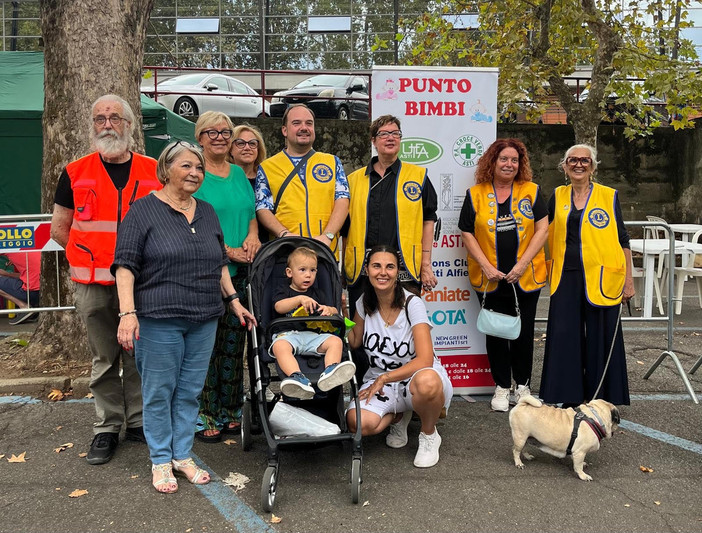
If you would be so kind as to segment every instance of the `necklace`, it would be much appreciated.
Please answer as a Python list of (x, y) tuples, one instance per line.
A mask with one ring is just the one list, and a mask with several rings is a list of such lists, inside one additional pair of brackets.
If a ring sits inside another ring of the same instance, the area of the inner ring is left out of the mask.
[(384, 323), (385, 328), (387, 328), (391, 326), (394, 321), (396, 317), (393, 317), (394, 311), (391, 307), (388, 319), (384, 316), (381, 308), (379, 304), (378, 308), (378, 312), (380, 316)]
[(177, 208), (183, 211), (189, 211), (191, 208), (194, 202), (192, 196), (190, 197), (190, 201), (187, 207), (182, 207), (172, 198), (170, 196), (165, 190), (166, 189), (162, 189), (167, 198), (171, 201), (171, 203), (176, 205)]

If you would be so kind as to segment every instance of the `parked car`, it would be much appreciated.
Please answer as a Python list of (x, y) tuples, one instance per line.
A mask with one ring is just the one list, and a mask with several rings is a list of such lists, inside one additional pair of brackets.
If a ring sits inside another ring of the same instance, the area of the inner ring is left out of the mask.
[[(158, 94), (154, 95), (154, 87), (146, 87), (142, 85), (141, 92), (152, 98), (156, 97), (157, 102), (179, 115), (186, 117), (194, 117), (206, 111), (220, 111), (231, 117), (247, 117), (270, 116), (270, 106), (268, 102), (264, 102), (258, 93), (245, 83), (235, 78), (217, 73), (192, 73), (173, 77), (158, 83), (156, 87)], [(186, 94), (170, 94), (172, 93), (188, 93)]]
[(313, 76), (302, 81), (290, 89), (275, 93), (271, 100), (270, 112), (272, 116), (282, 116), (287, 108), (292, 104), (303, 103), (312, 109), (318, 118), (337, 118), (342, 120), (357, 119), (369, 119), (369, 111), (368, 79), (364, 76), (348, 75), (322, 74)]

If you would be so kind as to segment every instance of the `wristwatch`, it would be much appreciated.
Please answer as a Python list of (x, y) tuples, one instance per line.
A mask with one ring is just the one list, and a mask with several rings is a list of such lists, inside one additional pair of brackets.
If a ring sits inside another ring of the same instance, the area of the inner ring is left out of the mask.
[(333, 241), (336, 235), (330, 232), (327, 232), (323, 234), (325, 235), (323, 236), (327, 237), (330, 241)]

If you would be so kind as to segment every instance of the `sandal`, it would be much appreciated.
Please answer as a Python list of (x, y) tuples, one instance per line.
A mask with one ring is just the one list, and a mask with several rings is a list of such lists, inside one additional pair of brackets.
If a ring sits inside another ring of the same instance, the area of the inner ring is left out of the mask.
[(157, 477), (152, 482), (153, 487), (159, 492), (168, 494), (177, 492), (178, 488), (177, 480), (174, 477), (171, 463), (166, 463), (162, 464), (152, 464), (152, 474), (157, 474)]
[[(210, 443), (216, 443), (222, 441), (221, 431), (216, 429), (208, 429), (195, 432), (195, 437), (199, 440), (203, 442)], [(205, 431), (216, 431), (217, 433), (210, 435), (205, 435)]]
[[(181, 474), (185, 476), (190, 483), (201, 485), (206, 484), (210, 482), (210, 474), (205, 470), (198, 467), (195, 463), (192, 458), (187, 458), (182, 460), (172, 460), (173, 470), (176, 474)], [(190, 476), (186, 471), (186, 469), (193, 469), (194, 473)]]
[(230, 423), (225, 423), (221, 430), (219, 431), (223, 434), (236, 434), (240, 433), (241, 429), (241, 424), (238, 422), (228, 422)]

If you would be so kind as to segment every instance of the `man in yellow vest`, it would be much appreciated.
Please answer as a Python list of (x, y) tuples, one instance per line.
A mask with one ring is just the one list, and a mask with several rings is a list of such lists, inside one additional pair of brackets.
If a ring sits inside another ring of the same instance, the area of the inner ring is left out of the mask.
[(156, 160), (132, 152), (134, 114), (127, 102), (117, 95), (104, 95), (92, 105), (92, 125), (90, 139), (94, 152), (69, 164), (59, 177), (51, 226), (51, 237), (65, 249), (74, 285), (76, 311), (85, 323), (88, 341), (92, 354), (91, 391), (94, 397), (98, 420), (93, 427), (94, 437), (87, 455), (87, 462), (94, 465), (108, 462), (114, 455), (122, 428), (126, 427), (125, 438), (143, 442), (141, 383), (133, 355), (125, 351), (117, 341), (119, 302), (114, 278), (110, 273), (119, 225), (134, 201), (162, 187), (156, 177)]
[(389, 115), (385, 115), (376, 119), (370, 126), (371, 141), (377, 153), (371, 160), (370, 164), (353, 172), (348, 178), (351, 197), (349, 212), (348, 233), (344, 249), (344, 269), (349, 291), (349, 303), (352, 317), (356, 301), (362, 292), (365, 275), (364, 266), (366, 251), (378, 244), (389, 244), (399, 250), (401, 261), (399, 278), (407, 289), (419, 294), (422, 288), (429, 290), (436, 286), (437, 281), (432, 269), (431, 262), (434, 228), (437, 206), (437, 196), (424, 168), (398, 160), (402, 135), (399, 118)]
[(348, 184), (343, 167), (337, 156), (312, 150), (315, 137), (314, 113), (305, 105), (299, 104), (288, 107), (283, 117), (282, 133), (286, 140), (285, 149), (262, 162), (258, 170), (255, 184), (257, 217), (274, 238), (289, 235), (297, 235), (315, 238), (329, 246), (334, 252), (338, 252), (338, 233), (347, 216), (350, 198)]

